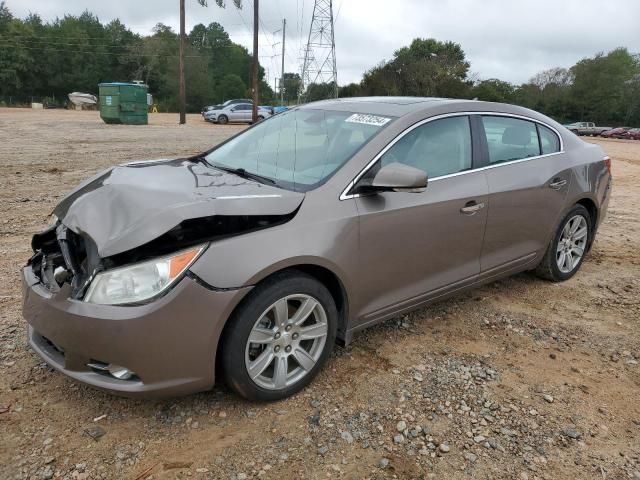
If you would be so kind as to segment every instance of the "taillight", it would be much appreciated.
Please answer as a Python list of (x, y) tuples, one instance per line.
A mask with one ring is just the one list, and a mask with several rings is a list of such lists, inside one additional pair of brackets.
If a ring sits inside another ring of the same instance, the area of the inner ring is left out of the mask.
[(611, 174), (611, 159), (609, 156), (605, 156), (603, 159), (606, 167), (609, 173)]

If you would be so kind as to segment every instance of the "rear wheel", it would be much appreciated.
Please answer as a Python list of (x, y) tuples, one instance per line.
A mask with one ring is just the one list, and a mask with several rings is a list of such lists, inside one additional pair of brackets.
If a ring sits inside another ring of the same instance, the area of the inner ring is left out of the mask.
[(328, 359), (335, 341), (338, 315), (334, 300), (326, 287), (313, 278), (302, 273), (287, 273), (276, 275), (257, 287), (234, 315), (223, 339), (221, 357), (223, 374), (228, 385), (240, 395), (250, 400), (267, 401), (279, 400), (294, 394), (310, 383)]
[(556, 282), (568, 280), (578, 271), (584, 259), (591, 241), (592, 229), (590, 214), (583, 205), (575, 205), (563, 219), (550, 244), (541, 262), (536, 269), (536, 273), (543, 278)]
[(218, 123), (224, 125), (228, 123), (228, 117), (225, 115), (220, 115), (218, 118)]

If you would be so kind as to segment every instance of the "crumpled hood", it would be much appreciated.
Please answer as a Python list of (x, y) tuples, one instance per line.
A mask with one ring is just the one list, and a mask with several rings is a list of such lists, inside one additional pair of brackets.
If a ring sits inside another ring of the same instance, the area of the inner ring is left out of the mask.
[(246, 179), (191, 160), (181, 159), (130, 163), (111, 168), (86, 181), (64, 198), (53, 212), (63, 224), (77, 234), (89, 236), (96, 244), (100, 257), (107, 257), (133, 249), (154, 240), (186, 220), (214, 216), (290, 215), (299, 207), (304, 198), (304, 194), (285, 190)]

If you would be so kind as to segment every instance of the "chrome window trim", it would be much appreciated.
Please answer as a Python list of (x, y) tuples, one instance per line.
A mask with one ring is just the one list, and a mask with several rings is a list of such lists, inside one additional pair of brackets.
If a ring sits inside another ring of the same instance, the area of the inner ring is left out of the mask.
[(339, 198), (340, 201), (361, 197), (361, 194), (348, 194), (357, 183), (368, 171), (383, 156), (398, 142), (405, 136), (417, 128), (428, 123), (441, 119), (460, 116), (470, 116), (474, 115), (483, 116), (491, 116), (508, 117), (520, 119), (542, 125), (548, 128), (558, 136), (560, 144), (560, 150), (556, 152), (496, 164), (432, 178), (429, 182), (441, 180), (471, 173), (538, 159), (563, 154), (565, 153), (563, 137), (557, 129), (545, 122), (522, 115), (497, 112), (481, 112), (458, 112), (439, 115), (421, 120), (403, 131), (381, 150), (360, 172), (346, 187), (342, 192)]

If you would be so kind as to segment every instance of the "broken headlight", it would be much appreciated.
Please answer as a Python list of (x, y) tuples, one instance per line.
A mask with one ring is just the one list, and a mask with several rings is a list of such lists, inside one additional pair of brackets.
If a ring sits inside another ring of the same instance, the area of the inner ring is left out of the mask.
[(84, 302), (108, 305), (119, 305), (143, 302), (160, 294), (171, 286), (193, 263), (204, 250), (206, 246), (199, 246), (194, 248), (163, 257), (105, 271), (97, 274), (93, 280), (85, 297)]

